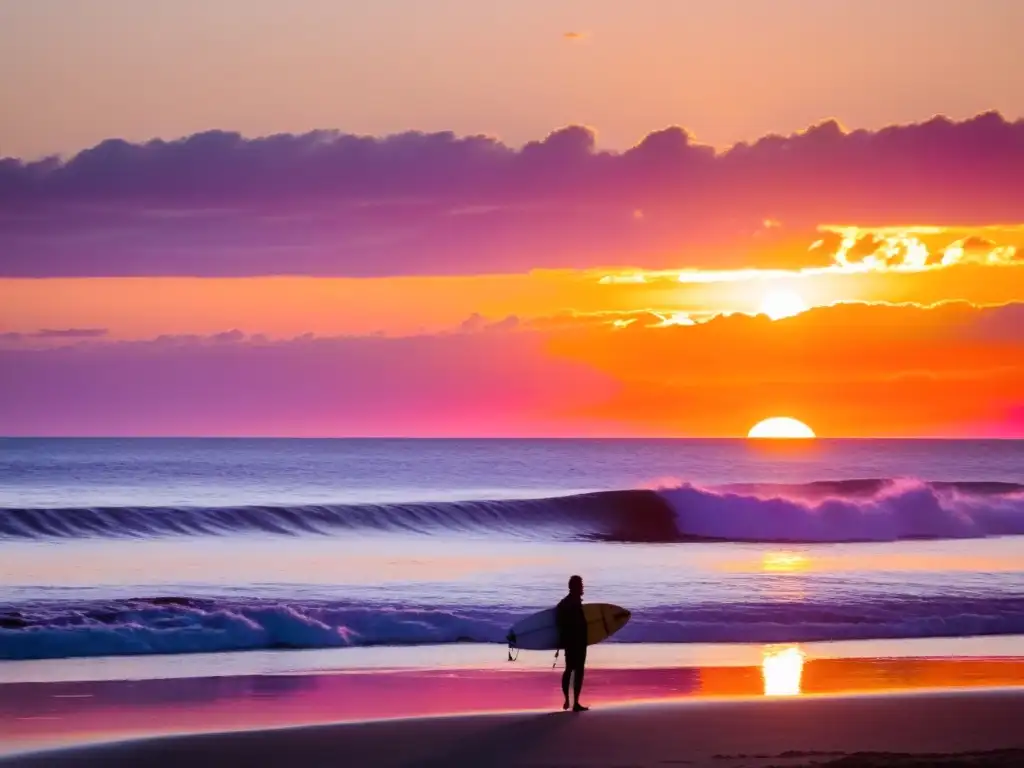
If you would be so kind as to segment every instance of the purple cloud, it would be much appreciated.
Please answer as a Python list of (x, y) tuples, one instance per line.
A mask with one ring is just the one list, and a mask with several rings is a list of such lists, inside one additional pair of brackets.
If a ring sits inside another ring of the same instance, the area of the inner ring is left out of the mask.
[(70, 328), (66, 329), (41, 329), (33, 334), (34, 337), (48, 339), (86, 339), (99, 338), (107, 335), (109, 331), (104, 328)]
[(474, 313), (460, 324), (459, 329), (464, 332), (495, 331), (509, 331), (514, 330), (521, 326), (518, 316), (510, 315), (501, 320), (495, 321), (490, 321), (479, 313)]
[[(651, 268), (756, 265), (762, 260), (806, 259), (812, 234), (788, 257), (779, 255), (778, 244), (821, 223), (1002, 223), (1019, 219), (1024, 206), (1024, 121), (1011, 122), (992, 111), (958, 123), (939, 116), (924, 123), (846, 132), (833, 120), (789, 136), (772, 135), (716, 153), (676, 126), (652, 133), (631, 149), (617, 153), (598, 150), (592, 130), (572, 125), (517, 150), (491, 137), (412, 132), (377, 138), (324, 131), (250, 139), (217, 130), (177, 140), (133, 144), (112, 138), (67, 160), (0, 160), (0, 276), (317, 274), (340, 275), (450, 274), (627, 264)], [(782, 222), (765, 236), (764, 220)]]

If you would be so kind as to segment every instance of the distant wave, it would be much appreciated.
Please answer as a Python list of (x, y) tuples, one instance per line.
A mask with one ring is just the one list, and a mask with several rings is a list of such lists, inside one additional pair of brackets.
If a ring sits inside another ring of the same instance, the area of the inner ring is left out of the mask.
[[(268, 649), (300, 649), (383, 645), (440, 644), (463, 642), (502, 643), (509, 626), (531, 610), (492, 607), (418, 607), (334, 601), (189, 598), (176, 596), (99, 601), (53, 601), (0, 605), (0, 658), (4, 660), (211, 652)], [(612, 642), (728, 642), (765, 643), (828, 640), (1024, 634), (1024, 596), (981, 599), (889, 595), (885, 599), (787, 602), (735, 602), (635, 609), (630, 623)]]
[(205, 507), (0, 508), (0, 539), (117, 538), (254, 534), (292, 536), (364, 533), (429, 535), (462, 534), (544, 539), (642, 542), (728, 541), (809, 543), (971, 538), (1024, 534), (1024, 486), (1005, 483), (932, 483), (892, 478), (819, 482), (795, 485), (748, 484), (703, 488), (687, 484), (661, 488), (602, 492), (540, 499), (391, 504)]

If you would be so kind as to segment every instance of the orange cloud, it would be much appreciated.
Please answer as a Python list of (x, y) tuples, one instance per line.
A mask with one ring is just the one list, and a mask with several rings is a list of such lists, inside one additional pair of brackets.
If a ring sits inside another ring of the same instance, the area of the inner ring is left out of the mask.
[(1019, 253), (1016, 245), (989, 239), (989, 234), (1004, 238), (1024, 236), (1019, 227), (989, 227), (976, 229), (957, 238), (958, 228), (937, 227), (875, 228), (825, 226), (821, 228), (823, 235), (810, 246), (810, 251), (829, 255), (833, 266), (845, 270), (870, 271), (886, 271), (891, 270), (914, 271), (950, 267), (958, 264), (971, 263), (996, 266), (1024, 263), (1024, 252)]
[[(974, 260), (926, 270), (844, 270), (837, 267), (796, 270), (679, 270), (656, 272), (583, 270), (537, 271), (521, 274), (438, 277), (366, 278), (263, 277), (259, 278), (68, 278), (0, 280), (0, 332), (33, 333), (42, 328), (104, 328), (112, 338), (142, 338), (163, 334), (211, 334), (231, 326), (279, 338), (311, 332), (321, 335), (368, 334), (403, 335), (454, 328), (475, 312), (494, 321), (514, 315), (527, 324), (533, 319), (575, 314), (652, 312), (662, 317), (684, 316), (697, 320), (723, 311), (753, 313), (769, 310), (785, 296), (789, 305), (814, 307), (845, 301), (931, 304), (955, 298), (980, 305), (1007, 303), (1024, 296), (1024, 259), (997, 267)], [(985, 248), (985, 233), (972, 235), (952, 231), (941, 244), (964, 240), (966, 250)], [(988, 233), (990, 242), (1000, 242), (993, 233)]]
[(587, 363), (622, 382), (615, 397), (585, 411), (591, 418), (623, 420), (642, 433), (701, 435), (741, 434), (763, 417), (781, 412), (801, 417), (821, 435), (871, 435), (958, 434), (976, 424), (998, 424), (1024, 397), (1024, 313), (1020, 304), (985, 309), (957, 301), (928, 308), (911, 305), (843, 304), (815, 309), (780, 322), (737, 314), (690, 326), (655, 328), (633, 324), (614, 335), (586, 333), (550, 339), (551, 354)]

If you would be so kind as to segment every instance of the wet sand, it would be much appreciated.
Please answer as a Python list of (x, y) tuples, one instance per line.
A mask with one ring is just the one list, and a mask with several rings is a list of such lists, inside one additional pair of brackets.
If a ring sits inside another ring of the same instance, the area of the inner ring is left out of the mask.
[(999, 766), (1024, 766), (1024, 690), (897, 693), (843, 696), (808, 696), (750, 699), (701, 699), (649, 704), (615, 705), (579, 714), (556, 712), (412, 718), (359, 723), (145, 739), (12, 757), (0, 762), (6, 768), (93, 766), (190, 766), (252, 765), (312, 768), (323, 766), (496, 766), (574, 766), (600, 768), (627, 766), (714, 766), (721, 768), (784, 766)]
[[(377, 650), (370, 659), (359, 653), (180, 656), (10, 664), (0, 691), (0, 766), (5, 756), (14, 765), (281, 765), (290, 768), (324, 765), (666, 766), (671, 765), (760, 766), (1024, 765), (1022, 753), (992, 751), (1024, 748), (1024, 659), (1003, 654), (1012, 649), (966, 642), (953, 645), (965, 654), (988, 650), (990, 655), (952, 657), (841, 657), (845, 647), (771, 646), (704, 650), (697, 665), (663, 666), (680, 649), (633, 648), (629, 652), (662, 666), (634, 666), (610, 653), (586, 673), (585, 699), (594, 710), (576, 715), (561, 712), (560, 669), (541, 656), (525, 656), (517, 663), (493, 663), (494, 648), (466, 647), (445, 663), (399, 648)], [(900, 758), (898, 753), (939, 754), (943, 757)], [(900, 644), (864, 650), (892, 653)]]

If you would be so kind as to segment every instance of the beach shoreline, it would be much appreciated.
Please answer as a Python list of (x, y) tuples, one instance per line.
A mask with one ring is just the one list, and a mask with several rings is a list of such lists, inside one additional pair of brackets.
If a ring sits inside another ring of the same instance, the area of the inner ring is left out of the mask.
[[(3, 661), (3, 684), (250, 676), (257, 675), (296, 675), (362, 671), (421, 671), (481, 669), (549, 670), (554, 659), (554, 652), (523, 651), (508, 663), (506, 644), (466, 642), (429, 644), (356, 646), (337, 648), (258, 649), (238, 651), (67, 657)], [(588, 668), (640, 670), (654, 668), (703, 667), (758, 667), (772, 648), (799, 647), (807, 660), (861, 660), (869, 665), (887, 660), (913, 659), (917, 660), (1024, 659), (1024, 634), (817, 641), (796, 643), (671, 643), (606, 641), (588, 657)]]
[[(1024, 711), (1024, 689), (940, 691), (760, 699), (749, 698), (618, 704), (584, 713), (525, 712), (389, 719), (368, 722), (256, 729), (144, 738), (15, 755), (0, 759), (5, 768), (144, 765), (153, 766), (248, 764), (313, 767), (333, 765), (422, 766), (658, 766), (671, 764), (722, 768), (827, 765), (845, 766), (934, 765), (1013, 766), (1024, 760), (1024, 734), (1018, 726)], [(932, 763), (921, 762), (923, 754), (935, 756)]]
[[(21, 682), (0, 683), (0, 765), (173, 765), (165, 752), (190, 765), (244, 763), (258, 753), (261, 764), (298, 766), (287, 755), (306, 754), (310, 765), (331, 764), (328, 743), (341, 746), (357, 765), (418, 765), (416, 752), (387, 752), (395, 740), (416, 744), (431, 761), (454, 753), (452, 765), (659, 765), (714, 758), (717, 768), (732, 768), (722, 755), (789, 755), (770, 765), (799, 765), (799, 754), (820, 762), (859, 752), (977, 752), (1024, 747), (1006, 715), (1024, 716), (1024, 657), (1007, 655), (1004, 641), (962, 643), (959, 656), (914, 656), (929, 645), (881, 643), (871, 657), (866, 646), (759, 646), (760, 664), (752, 663), (754, 648), (679, 649), (680, 658), (703, 659), (696, 665), (665, 666), (670, 648), (650, 649), (652, 666), (616, 665), (613, 652), (588, 669), (584, 699), (594, 709), (579, 716), (585, 761), (561, 740), (562, 724), (547, 734), (547, 717), (574, 717), (561, 712), (560, 669), (539, 655), (523, 656), (522, 664), (480, 664), (473, 653), (489, 654), (494, 648), (467, 648), (462, 665), (426, 664), (427, 658), (446, 658), (439, 648), (418, 659), (399, 648), (360, 653), (313, 656), (283, 673), (266, 670), (289, 668), (290, 653), (280, 652), (275, 664), (256, 656), (246, 663), (264, 673), (204, 675), (219, 658), (149, 657), (140, 668), (109, 659), (96, 667), (95, 679), (80, 679), (82, 666), (67, 659), (66, 679), (31, 678), (39, 664), (9, 663), (12, 671), (21, 667)], [(505, 763), (457, 753), (466, 737), (492, 751), (530, 731), (535, 739), (554, 739), (548, 751)], [(622, 731), (642, 733), (643, 755), (635, 755), (625, 737), (599, 750), (591, 745)], [(914, 739), (897, 726), (904, 711), (922, 722)], [(747, 733), (752, 723), (779, 718), (785, 739), (766, 725)], [(718, 734), (718, 740), (686, 741), (679, 733)], [(923, 723), (930, 716), (937, 734), (929, 734)], [(865, 656), (844, 656), (841, 651), (855, 648)], [(239, 653), (219, 656), (225, 667)], [(333, 668), (318, 668), (314, 661), (334, 663)], [(801, 718), (807, 721), (807, 733), (796, 727)], [(645, 649), (626, 649), (631, 657)]]

